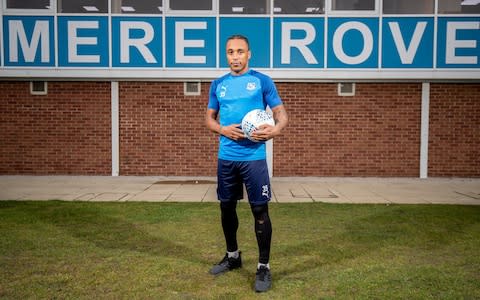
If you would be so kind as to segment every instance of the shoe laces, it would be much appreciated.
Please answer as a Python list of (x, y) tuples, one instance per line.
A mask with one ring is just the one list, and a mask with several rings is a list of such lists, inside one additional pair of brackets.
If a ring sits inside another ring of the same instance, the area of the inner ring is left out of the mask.
[(229, 262), (228, 254), (226, 254), (223, 258), (218, 264), (219, 265), (221, 265)]
[(262, 266), (258, 269), (257, 270), (256, 275), (258, 276), (259, 280), (264, 281), (266, 276), (268, 276), (269, 270), (268, 268)]

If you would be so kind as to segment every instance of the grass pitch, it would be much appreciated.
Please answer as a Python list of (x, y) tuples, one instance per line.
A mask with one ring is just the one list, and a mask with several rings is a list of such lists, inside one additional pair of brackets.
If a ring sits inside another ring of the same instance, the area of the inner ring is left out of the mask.
[(0, 201), (0, 299), (257, 299), (425, 299), (480, 299), (480, 206), (430, 205), (359, 205), (310, 203), (306, 204), (270, 204), (270, 211), (273, 227), (271, 259), (273, 289), (264, 294), (256, 294), (253, 289), (258, 254), (253, 227), (253, 219), (248, 205), (242, 202), (238, 207), (240, 225), (238, 237), (243, 260), (243, 268), (217, 277), (208, 274), (209, 268), (223, 257), (225, 251), (217, 203), (98, 203), (49, 201), (45, 202), (26, 202)]

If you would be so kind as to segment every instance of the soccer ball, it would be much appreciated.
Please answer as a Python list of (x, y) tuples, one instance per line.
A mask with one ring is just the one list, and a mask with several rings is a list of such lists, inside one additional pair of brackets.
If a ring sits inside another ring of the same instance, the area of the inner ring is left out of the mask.
[(241, 126), (242, 126), (242, 130), (247, 138), (255, 142), (258, 142), (251, 138), (251, 134), (261, 126), (265, 124), (269, 125), (274, 126), (275, 124), (273, 117), (264, 110), (258, 109), (254, 109), (246, 114), (243, 118)]

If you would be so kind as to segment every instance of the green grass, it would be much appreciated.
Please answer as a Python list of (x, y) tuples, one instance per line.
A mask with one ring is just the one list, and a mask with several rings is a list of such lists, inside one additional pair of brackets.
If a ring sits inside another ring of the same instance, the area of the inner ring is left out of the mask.
[(238, 236), (244, 262), (244, 268), (216, 277), (208, 274), (208, 269), (224, 255), (224, 244), (219, 219), (218, 203), (125, 203), (47, 202), (28, 202), (0, 201), (0, 299), (252, 299), (256, 298), (285, 299), (480, 299), (480, 206), (425, 205), (343, 205), (314, 203), (306, 204), (270, 204), (270, 212), (274, 229), (271, 256), (273, 290), (259, 296), (252, 291), (258, 254), (253, 229), (253, 222), (248, 205), (242, 202), (238, 209), (240, 224)]

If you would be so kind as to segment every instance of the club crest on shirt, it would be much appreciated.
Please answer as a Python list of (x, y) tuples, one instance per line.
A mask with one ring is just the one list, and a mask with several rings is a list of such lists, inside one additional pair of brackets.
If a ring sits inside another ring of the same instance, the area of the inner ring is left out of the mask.
[(248, 84), (247, 82), (247, 86), (246, 89), (250, 91), (252, 91), (256, 89), (256, 83), (254, 82), (249, 82)]

